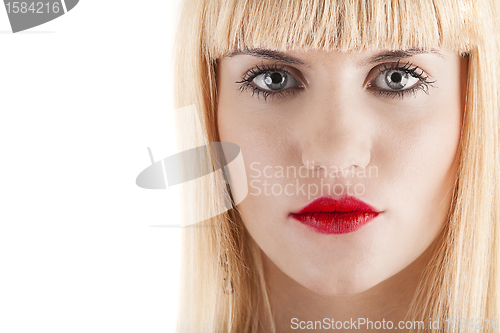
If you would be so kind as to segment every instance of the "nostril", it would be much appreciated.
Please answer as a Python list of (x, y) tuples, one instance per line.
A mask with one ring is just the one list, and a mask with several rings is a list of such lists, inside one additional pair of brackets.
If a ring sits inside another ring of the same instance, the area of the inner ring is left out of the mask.
[(321, 170), (319, 169), (325, 168), (317, 161), (312, 160), (308, 160), (304, 162), (304, 166), (308, 169), (314, 171)]

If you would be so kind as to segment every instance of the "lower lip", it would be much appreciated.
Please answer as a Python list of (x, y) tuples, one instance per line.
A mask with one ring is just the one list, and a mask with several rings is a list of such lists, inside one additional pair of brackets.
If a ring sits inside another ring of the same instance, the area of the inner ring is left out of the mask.
[(354, 211), (350, 212), (318, 212), (299, 214), (291, 214), (292, 217), (315, 231), (324, 234), (344, 234), (356, 231), (368, 223), (373, 219), (378, 216), (379, 212), (363, 212)]

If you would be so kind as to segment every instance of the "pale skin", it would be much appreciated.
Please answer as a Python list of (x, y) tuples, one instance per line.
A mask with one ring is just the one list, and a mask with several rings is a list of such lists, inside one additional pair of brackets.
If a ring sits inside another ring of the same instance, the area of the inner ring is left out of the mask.
[[(467, 60), (457, 54), (437, 49), (431, 51), (388, 57), (385, 49), (350, 53), (298, 50), (272, 54), (264, 52), (234, 55), (220, 59), (217, 70), (218, 107), (217, 111), (220, 140), (239, 144), (247, 172), (249, 194), (238, 206), (246, 228), (263, 252), (265, 274), (278, 332), (298, 332), (292, 328), (292, 317), (304, 322), (332, 318), (343, 321), (352, 318), (367, 318), (371, 320), (392, 320), (395, 324), (404, 319), (421, 273), (433, 252), (449, 210), (457, 168), (457, 156), (464, 109)], [(323, 195), (340, 196), (332, 188), (347, 190), (349, 185), (358, 184), (358, 193), (350, 186), (351, 195), (376, 208), (381, 214), (359, 230), (341, 235), (319, 234), (288, 216), (322, 194), (308, 191), (308, 185), (331, 184), (330, 192), (324, 190)], [(320, 177), (310, 178), (275, 173), (279, 166), (319, 170)], [(341, 172), (365, 170), (374, 166), (378, 172), (361, 177)], [(418, 86), (422, 87), (402, 99), (388, 93), (407, 91)], [(279, 95), (252, 95), (253, 90), (283, 94)], [(333, 166), (340, 171), (336, 176), (330, 172)], [(295, 190), (305, 184), (306, 193)], [(241, 92), (242, 83), (247, 89)]]

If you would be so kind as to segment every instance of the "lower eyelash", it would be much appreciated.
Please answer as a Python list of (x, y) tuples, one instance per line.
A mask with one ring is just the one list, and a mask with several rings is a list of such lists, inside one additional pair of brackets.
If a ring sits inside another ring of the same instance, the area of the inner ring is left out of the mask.
[(382, 97), (393, 98), (397, 98), (402, 99), (408, 96), (416, 96), (418, 90), (421, 90), (428, 95), (428, 86), (432, 84), (430, 84), (425, 82), (420, 82), (420, 83), (411, 88), (404, 90), (397, 91), (381, 90), (374, 89), (377, 96)]
[[(276, 98), (281, 98), (285, 97), (289, 95), (292, 95), (298, 92), (296, 89), (292, 88), (287, 89), (274, 92), (268, 91), (263, 90), (257, 87), (252, 86), (249, 82), (245, 82), (240, 86), (239, 91), (243, 92), (249, 89), (252, 89), (252, 98), (256, 93), (258, 99), (261, 95), (263, 97), (266, 102), (268, 100), (267, 99), (270, 95), (273, 99)], [(242, 82), (237, 82), (240, 83)]]

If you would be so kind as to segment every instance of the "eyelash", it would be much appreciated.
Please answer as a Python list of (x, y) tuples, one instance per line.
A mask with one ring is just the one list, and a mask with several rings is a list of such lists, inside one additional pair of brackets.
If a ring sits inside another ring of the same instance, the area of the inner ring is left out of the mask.
[[(397, 98), (402, 99), (408, 96), (415, 96), (419, 89), (428, 95), (429, 86), (433, 86), (436, 81), (430, 81), (429, 76), (425, 75), (423, 70), (418, 67), (408, 62), (404, 65), (400, 67), (398, 59), (397, 63), (391, 63), (388, 68), (384, 63), (384, 68), (379, 70), (379, 72), (377, 76), (386, 71), (391, 70), (395, 70), (402, 71), (411, 75), (420, 81), (411, 88), (403, 90), (396, 90), (392, 91), (375, 88), (370, 88), (377, 96), (385, 98)], [(251, 84), (256, 77), (267, 72), (279, 72), (294, 76), (282, 65), (274, 64), (270, 65), (266, 65), (262, 64), (261, 66), (258, 65), (252, 68), (243, 76), (241, 81), (235, 82), (240, 85), (239, 90), (242, 92), (252, 88), (252, 98), (256, 93), (258, 98), (262, 96), (266, 102), (269, 95), (273, 98), (282, 98), (298, 92), (298, 87), (275, 91), (267, 91), (255, 86)], [(417, 70), (422, 71), (417, 74)]]
[(259, 75), (268, 72), (281, 72), (293, 76), (285, 67), (284, 65), (280, 65), (276, 64), (268, 65), (263, 64), (260, 66), (256, 66), (252, 68), (243, 76), (241, 81), (237, 81), (236, 83), (241, 84), (239, 90), (243, 92), (249, 89), (252, 89), (252, 98), (257, 92), (257, 97), (262, 96), (266, 102), (267, 101), (267, 97), (271, 96), (273, 98), (280, 98), (288, 96), (288, 95), (297, 93), (297, 88), (286, 89), (273, 92), (264, 90), (251, 84), (254, 79)]

